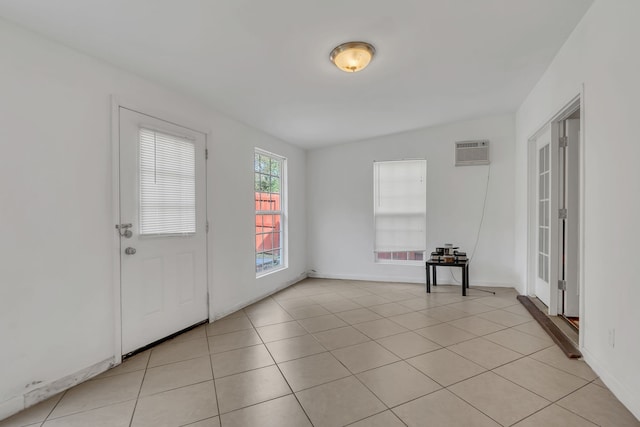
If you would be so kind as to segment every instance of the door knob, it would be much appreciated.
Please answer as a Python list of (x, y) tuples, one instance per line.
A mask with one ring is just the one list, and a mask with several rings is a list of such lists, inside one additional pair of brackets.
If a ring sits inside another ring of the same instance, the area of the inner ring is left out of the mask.
[(132, 255), (136, 253), (136, 249), (132, 247), (127, 247), (125, 250), (125, 254), (130, 255)]

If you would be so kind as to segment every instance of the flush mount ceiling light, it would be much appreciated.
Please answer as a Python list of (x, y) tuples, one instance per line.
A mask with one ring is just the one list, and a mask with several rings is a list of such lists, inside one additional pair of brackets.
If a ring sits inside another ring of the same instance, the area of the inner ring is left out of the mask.
[(347, 72), (357, 72), (365, 68), (369, 64), (375, 53), (375, 49), (371, 44), (364, 42), (348, 42), (340, 45), (333, 49), (330, 55), (330, 60), (341, 70)]

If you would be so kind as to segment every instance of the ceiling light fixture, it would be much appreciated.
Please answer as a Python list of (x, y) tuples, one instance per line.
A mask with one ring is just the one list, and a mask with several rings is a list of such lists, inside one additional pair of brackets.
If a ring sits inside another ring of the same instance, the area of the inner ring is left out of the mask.
[(364, 42), (348, 42), (340, 45), (333, 49), (330, 55), (330, 60), (341, 70), (347, 72), (357, 72), (367, 67), (375, 53), (375, 49), (371, 44)]

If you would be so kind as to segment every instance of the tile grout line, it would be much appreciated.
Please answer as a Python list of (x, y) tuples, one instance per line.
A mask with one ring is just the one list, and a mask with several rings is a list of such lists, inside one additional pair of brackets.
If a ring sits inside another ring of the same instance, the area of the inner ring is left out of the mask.
[[(267, 351), (274, 362), (276, 367), (278, 370), (281, 376), (289, 388), (296, 401), (301, 409), (305, 415), (311, 426), (313, 426), (313, 423), (309, 415), (299, 400), (297, 396), (286, 377), (282, 371), (279, 365), (275, 360), (271, 352), (262, 338), (256, 329), (251, 319), (249, 319), (256, 333), (260, 339), (263, 345)], [(220, 417), (221, 421), (222, 424), (222, 417)], [(320, 342), (319, 344), (324, 348)], [(258, 403), (264, 403), (263, 401)], [(314, 339), (316, 338), (311, 335)], [(284, 397), (280, 396), (278, 397)]]
[(210, 368), (211, 369), (212, 381), (214, 389), (214, 395), (216, 407), (216, 412), (218, 416), (220, 424), (222, 424), (220, 413), (220, 409), (218, 399), (215, 374), (214, 374), (212, 357), (213, 355), (211, 352), (211, 346), (209, 345), (209, 341), (206, 326), (205, 328), (205, 334), (207, 337), (207, 347), (209, 351), (208, 355)]
[(133, 421), (137, 407), (137, 406), (144, 381), (148, 368), (151, 359), (151, 355), (153, 351), (153, 348), (149, 353), (149, 357), (145, 366), (145, 368), (142, 380), (139, 387), (138, 394), (136, 398), (133, 410), (131, 416), (129, 424), (129, 427), (132, 427)]

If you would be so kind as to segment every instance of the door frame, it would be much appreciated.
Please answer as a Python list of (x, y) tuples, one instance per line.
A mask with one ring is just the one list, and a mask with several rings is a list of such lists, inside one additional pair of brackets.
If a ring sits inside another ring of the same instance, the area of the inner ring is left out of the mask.
[[(113, 237), (112, 242), (112, 277), (114, 317), (114, 359), (113, 366), (119, 365), (122, 361), (122, 321), (121, 298), (121, 240), (115, 226), (120, 220), (120, 117), (119, 110), (123, 108), (197, 132), (204, 134), (205, 138), (205, 149), (208, 149), (209, 143), (212, 139), (212, 131), (201, 125), (192, 122), (173, 113), (168, 112), (112, 94), (111, 99), (111, 147), (112, 177), (111, 181), (112, 189), (112, 213), (111, 211)], [(211, 305), (210, 301), (211, 297), (209, 247), (209, 234), (205, 233), (206, 245), (205, 249), (206, 263), (207, 296), (208, 320), (212, 321)], [(209, 223), (208, 204), (208, 159), (205, 159), (205, 217)]]
[[(578, 216), (579, 226), (578, 241), (578, 272), (579, 304), (579, 315), (583, 325), (585, 313), (584, 307), (585, 291), (584, 281), (585, 207), (585, 118), (584, 85), (580, 85), (580, 92), (576, 95), (541, 125), (528, 139), (527, 154), (527, 273), (526, 291), (528, 295), (534, 295), (535, 289), (536, 265), (536, 207), (536, 147), (535, 143), (537, 138), (548, 125), (552, 126), (552, 138), (557, 138), (559, 123), (579, 109), (581, 113), (580, 122), (579, 155), (579, 186), (578, 193), (579, 197)], [(549, 315), (554, 316), (558, 314), (559, 305), (558, 291), (553, 292), (556, 283), (551, 283), (552, 288), (550, 297)], [(559, 245), (551, 244), (551, 259), (559, 260)], [(579, 328), (579, 347), (583, 348), (584, 328)], [(552, 183), (557, 187), (557, 182)]]

